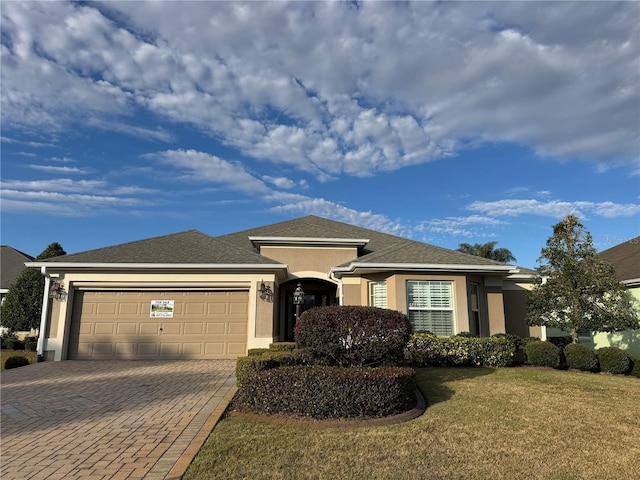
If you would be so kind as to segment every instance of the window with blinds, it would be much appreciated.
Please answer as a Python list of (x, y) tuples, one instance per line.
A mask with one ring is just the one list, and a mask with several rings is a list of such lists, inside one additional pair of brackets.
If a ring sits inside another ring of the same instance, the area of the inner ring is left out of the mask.
[(385, 280), (380, 282), (369, 282), (369, 306), (381, 308), (388, 308), (387, 297), (387, 284)]
[(449, 281), (407, 281), (407, 296), (408, 316), (414, 331), (428, 331), (439, 336), (449, 336), (454, 334), (453, 297), (453, 282)]

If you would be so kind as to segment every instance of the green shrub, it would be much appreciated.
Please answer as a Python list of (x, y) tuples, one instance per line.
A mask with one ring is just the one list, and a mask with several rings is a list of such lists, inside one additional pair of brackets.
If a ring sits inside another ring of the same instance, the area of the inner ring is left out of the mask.
[(289, 351), (289, 352), (293, 351), (296, 347), (296, 343), (294, 342), (275, 342), (270, 344), (269, 348), (270, 350), (281, 351)]
[(583, 344), (577, 343), (572, 343), (564, 347), (563, 351), (567, 367), (584, 371), (590, 371), (594, 372), (598, 370), (598, 360), (595, 353), (590, 348)]
[(267, 348), (250, 348), (252, 349), (248, 349), (248, 356), (261, 356), (261, 355), (270, 350)]
[(30, 364), (29, 360), (23, 356), (10, 356), (5, 362), (4, 368), (7, 370), (20, 367), (25, 366)]
[(512, 341), (505, 337), (486, 337), (480, 338), (460, 336), (446, 337), (438, 337), (432, 334), (416, 333), (411, 336), (405, 351), (405, 357), (411, 364), (419, 367), (426, 366), (487, 366), (504, 367), (513, 365), (515, 358), (516, 348)]
[(37, 345), (38, 337), (25, 337), (23, 341), (24, 345), (24, 349), (27, 351), (34, 352), (37, 350)]
[[(512, 342), (516, 348), (517, 349), (525, 348), (524, 347), (525, 341), (526, 340), (521, 337), (515, 334), (507, 333), (500, 333), (492, 335), (492, 338), (505, 338)], [(533, 337), (528, 337), (531, 338)]]
[(237, 410), (265, 414), (280, 414), (297, 415), (319, 419), (332, 418), (368, 418), (381, 417), (403, 412), (415, 407), (415, 372), (412, 368), (394, 367), (378, 367), (288, 366), (280, 368), (265, 370), (252, 377), (239, 390), (233, 405)]
[(600, 371), (615, 374), (629, 374), (633, 369), (633, 362), (630, 356), (626, 354), (626, 352), (616, 347), (604, 347), (597, 350), (596, 352), (600, 365)]
[(526, 347), (526, 355), (528, 363), (535, 366), (543, 366), (547, 367), (560, 368), (562, 364), (561, 357), (561, 349), (552, 343), (547, 341), (530, 341)]
[(470, 332), (460, 332), (454, 335), (458, 337), (473, 338), (478, 338), (478, 335), (475, 334)]
[(364, 306), (328, 306), (309, 309), (302, 314), (296, 324), (294, 332), (297, 348), (309, 348), (316, 359), (320, 362), (343, 366), (353, 366), (395, 364), (402, 360), (403, 351), (410, 336), (411, 326), (406, 315), (398, 311)]
[(5, 340), (5, 346), (7, 350), (24, 350), (24, 343), (20, 340), (15, 337), (7, 337)]

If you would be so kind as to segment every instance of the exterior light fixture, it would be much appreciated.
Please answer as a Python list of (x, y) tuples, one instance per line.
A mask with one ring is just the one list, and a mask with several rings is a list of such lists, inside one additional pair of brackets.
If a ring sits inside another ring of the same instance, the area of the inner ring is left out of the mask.
[(295, 313), (296, 319), (296, 320), (299, 318), (300, 314), (300, 306), (303, 304), (304, 300), (304, 296), (305, 294), (301, 286), (301, 282), (298, 282), (297, 286), (293, 294), (293, 302), (295, 306), (296, 314)]
[(259, 295), (261, 299), (265, 301), (270, 302), (273, 300), (273, 292), (270, 286), (265, 284), (262, 280), (261, 283), (259, 290)]
[(63, 283), (59, 281), (53, 281), (50, 286), (48, 294), (49, 298), (51, 298), (62, 301), (66, 299), (68, 294), (64, 287)]

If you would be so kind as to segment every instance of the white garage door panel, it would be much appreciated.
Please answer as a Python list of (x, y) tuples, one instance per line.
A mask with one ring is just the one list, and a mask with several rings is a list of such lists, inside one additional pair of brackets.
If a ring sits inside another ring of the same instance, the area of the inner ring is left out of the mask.
[[(145, 359), (178, 358), (234, 358), (247, 353), (248, 292), (103, 292), (77, 291), (74, 295), (68, 358), (75, 359), (141, 358)], [(173, 318), (150, 317), (151, 300), (174, 300)]]

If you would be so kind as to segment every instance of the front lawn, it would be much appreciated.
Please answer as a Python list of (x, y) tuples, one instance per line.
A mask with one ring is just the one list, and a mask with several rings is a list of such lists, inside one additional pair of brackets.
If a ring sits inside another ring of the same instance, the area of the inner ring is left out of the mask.
[(610, 478), (635, 478), (640, 468), (640, 382), (639, 378), (524, 367), (499, 369), (481, 368), (427, 368), (418, 370), (417, 381), (429, 404), (424, 416), (410, 422), (384, 427), (371, 427), (352, 429), (317, 429), (304, 426), (283, 426), (227, 417), (218, 424), (187, 472), (184, 479), (377, 479), (454, 478), (474, 479), (551, 478), (557, 479)]
[(8, 350), (2, 349), (0, 352), (0, 370), (4, 370), (4, 367), (6, 359), (13, 356), (21, 356), (25, 357), (29, 360), (31, 364), (37, 363), (37, 353), (23, 350)]

